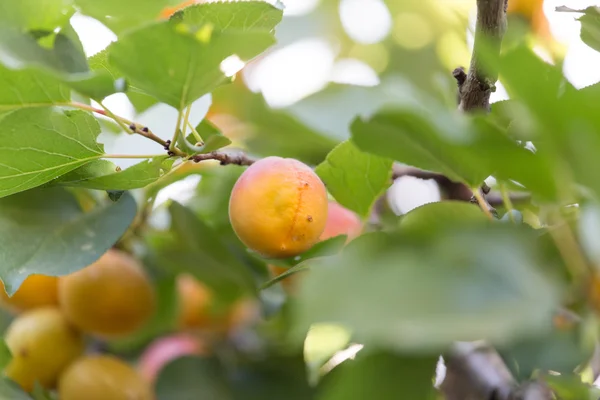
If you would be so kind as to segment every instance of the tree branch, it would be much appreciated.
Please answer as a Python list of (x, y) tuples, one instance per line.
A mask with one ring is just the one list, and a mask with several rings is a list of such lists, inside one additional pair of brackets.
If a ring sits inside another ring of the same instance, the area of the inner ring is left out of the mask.
[[(446, 367), (446, 377), (439, 387), (447, 400), (552, 400), (552, 395), (546, 386), (539, 382), (528, 382), (518, 388), (515, 380), (499, 355), (491, 346), (483, 343), (457, 343), (445, 357)], [(463, 68), (456, 68), (453, 73), (458, 85), (458, 109), (463, 112), (490, 111), (490, 95), (494, 91), (498, 75), (497, 69), (502, 39), (506, 29), (508, 0), (477, 0), (477, 18), (474, 47), (469, 70), (466, 74)], [(480, 204), (489, 213), (492, 208), (488, 196), (489, 188), (485, 185), (474, 194)]]
[(474, 47), (468, 74), (464, 78), (464, 69), (461, 74), (459, 67), (454, 71), (454, 75), (459, 85), (459, 94), (460, 98), (459, 109), (466, 112), (474, 110), (490, 111), (490, 95), (495, 89), (495, 83), (497, 79), (497, 63), (503, 36), (506, 30), (507, 23), (506, 12), (509, 0), (477, 0), (477, 18)]

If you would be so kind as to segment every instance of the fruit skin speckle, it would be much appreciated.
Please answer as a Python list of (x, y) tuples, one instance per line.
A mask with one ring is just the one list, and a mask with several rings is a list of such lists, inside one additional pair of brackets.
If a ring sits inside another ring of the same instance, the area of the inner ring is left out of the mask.
[(294, 159), (275, 157), (268, 157), (254, 163), (242, 174), (234, 186), (231, 194), (229, 206), (229, 215), (232, 226), (239, 239), (249, 248), (266, 257), (273, 258), (286, 258), (300, 254), (313, 246), (317, 241), (325, 228), (328, 206), (327, 194), (324, 184), (310, 167)]

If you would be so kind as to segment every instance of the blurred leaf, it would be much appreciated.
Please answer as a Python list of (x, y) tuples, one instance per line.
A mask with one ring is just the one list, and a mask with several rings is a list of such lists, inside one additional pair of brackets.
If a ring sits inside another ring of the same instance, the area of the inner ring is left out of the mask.
[(31, 68), (18, 70), (10, 70), (0, 64), (0, 87), (4, 88), (0, 93), (0, 114), (5, 111), (14, 110), (23, 107), (41, 106), (50, 105), (58, 103), (65, 103), (70, 101), (70, 93), (69, 89), (53, 77), (48, 74)]
[(42, 46), (31, 36), (10, 28), (1, 28), (0, 33), (0, 43), (3, 47), (0, 57), (0, 62), (10, 69), (23, 69), (29, 67), (35, 67), (43, 70), (80, 93), (96, 99), (100, 99), (123, 89), (122, 83), (116, 83), (109, 74), (90, 71), (87, 62), (85, 55), (79, 43), (73, 40), (74, 31), (68, 35), (58, 32), (55, 37), (53, 47), (49, 49)]
[(435, 107), (435, 103), (431, 103), (426, 111), (416, 108), (398, 109), (381, 111), (368, 120), (356, 119), (351, 126), (353, 140), (361, 150), (399, 161), (420, 168), (441, 173), (454, 181), (467, 183), (470, 187), (478, 187), (483, 180), (493, 173), (498, 179), (508, 180), (514, 179), (532, 190), (536, 190), (548, 198), (556, 196), (556, 183), (552, 174), (551, 161), (540, 157), (520, 145), (498, 125), (488, 118), (477, 115), (470, 118)]
[(101, 1), (91, 0), (74, 0), (76, 4), (80, 7), (82, 13), (97, 19), (118, 35), (128, 30), (147, 22), (157, 19), (161, 11), (167, 7), (175, 6), (183, 2), (183, 0), (128, 0), (125, 2), (117, 0), (105, 0)]
[(446, 112), (435, 117), (431, 114), (425, 115), (409, 110), (397, 110), (380, 112), (368, 120), (356, 118), (351, 127), (353, 141), (362, 150), (408, 164), (416, 167), (441, 173), (445, 175), (452, 180), (466, 183), (473, 187), (478, 186), (491, 172), (488, 166), (480, 162), (473, 148), (473, 140), (467, 120)]
[(156, 396), (157, 400), (192, 400), (199, 399), (222, 400), (228, 400), (232, 399), (231, 393), (226, 378), (225, 372), (219, 362), (215, 359), (186, 356), (176, 359), (165, 366), (159, 374), (156, 384)]
[(283, 259), (265, 259), (266, 262), (280, 266), (294, 266), (304, 261), (315, 258), (335, 254), (342, 250), (346, 243), (347, 239), (347, 235), (339, 235), (320, 241), (308, 250), (300, 255)]
[[(597, 155), (600, 150), (600, 118), (594, 105), (600, 100), (600, 92), (593, 87), (577, 90), (566, 80), (560, 67), (546, 64), (531, 50), (525, 47), (519, 47), (505, 55), (502, 60), (503, 81), (511, 98), (522, 102), (531, 113), (536, 123), (533, 127), (523, 126), (529, 130), (536, 148), (536, 158), (543, 160), (547, 171), (539, 177), (548, 182), (548, 174), (555, 179), (555, 185), (561, 185), (561, 197), (566, 201), (572, 201), (575, 190), (573, 180), (592, 189), (596, 196), (600, 195), (600, 183), (593, 171), (600, 169), (600, 162)], [(534, 181), (533, 176), (542, 174), (543, 170), (529, 171), (531, 176), (529, 184), (521, 182), (530, 188)]]
[(314, 259), (312, 259), (301, 262), (291, 267), (286, 271), (284, 273), (280, 274), (261, 285), (260, 289), (263, 290), (267, 289), (284, 279), (296, 273), (310, 269), (311, 264)]
[(314, 398), (314, 390), (308, 384), (306, 369), (302, 355), (287, 354), (282, 352), (278, 354), (271, 354), (261, 359), (241, 363), (233, 378), (233, 382), (234, 400), (256, 400), (275, 399), (298, 400), (310, 400)]
[(34, 400), (26, 392), (21, 389), (19, 385), (14, 382), (3, 376), (0, 376), (0, 399), (13, 400)]
[[(261, 29), (251, 29), (241, 30), (232, 28), (219, 31), (206, 26), (197, 30), (185, 23), (176, 24), (167, 21), (145, 26), (136, 30), (129, 31), (109, 47), (109, 62), (116, 67), (137, 87), (160, 100), (180, 110), (207, 93), (229, 80), (220, 69), (221, 61), (232, 55), (236, 55), (247, 62), (275, 43), (274, 35)], [(201, 5), (215, 13), (213, 18), (228, 17), (238, 8), (257, 8), (274, 7), (258, 2), (250, 3), (233, 3), (226, 8), (213, 4)], [(246, 20), (246, 26), (250, 27), (257, 23), (261, 20)]]
[(360, 151), (351, 141), (345, 141), (333, 149), (328, 155), (325, 161), (318, 166), (315, 171), (324, 182), (328, 190), (341, 205), (355, 212), (365, 219), (368, 215), (374, 202), (391, 183), (392, 160), (380, 157)]
[(332, 256), (319, 262), (301, 282), (295, 309), (296, 321), (291, 336), (298, 340), (312, 323), (340, 323), (353, 332), (358, 342), (403, 350), (432, 352), (439, 351), (453, 341), (488, 340), (494, 344), (503, 345), (547, 331), (552, 313), (559, 302), (557, 286), (540, 268), (541, 261), (535, 233), (521, 226), (493, 223), (482, 226), (467, 223), (455, 226), (451, 232), (437, 231), (428, 238), (380, 234), (360, 236), (347, 246), (341, 256)]
[(244, 293), (256, 293), (256, 285), (250, 270), (212, 229), (194, 215), (192, 211), (174, 201), (169, 208), (172, 224), (173, 241), (162, 242), (156, 250), (161, 265), (172, 267), (174, 271), (187, 271), (211, 288), (226, 300), (234, 300)]
[(545, 375), (544, 380), (555, 394), (562, 400), (597, 400), (600, 396), (600, 389), (584, 383), (581, 381), (580, 377), (576, 375), (564, 376)]
[(435, 372), (438, 357), (424, 357), (406, 356), (380, 352), (374, 353), (367, 353), (363, 349), (354, 360), (348, 360), (337, 366), (325, 377), (320, 385), (320, 391), (319, 400), (361, 400), (373, 397), (380, 399), (389, 399), (398, 398), (399, 393), (405, 399), (434, 399), (434, 388), (432, 382)]
[(71, 0), (20, 0), (18, 1), (4, 1), (0, 2), (0, 22), (4, 25), (11, 25), (23, 31), (53, 31), (57, 28), (63, 27), (69, 20), (75, 11)]
[(191, 154), (198, 153), (208, 153), (214, 151), (231, 144), (231, 140), (224, 136), (217, 127), (208, 120), (204, 119), (198, 125), (195, 129), (203, 140), (203, 144), (199, 145), (193, 133), (191, 133), (184, 139), (180, 136), (178, 145), (182, 150)]
[(453, 230), (455, 226), (460, 226), (469, 223), (482, 225), (488, 223), (489, 220), (477, 205), (461, 201), (449, 200), (445, 201), (425, 204), (410, 211), (400, 219), (400, 228), (412, 236), (421, 235), (428, 237), (435, 233), (439, 233), (443, 230), (449, 231)]
[(105, 160), (99, 160), (93, 161), (69, 173), (62, 176), (57, 180), (53, 182), (64, 186), (79, 187), (102, 190), (128, 190), (144, 187), (160, 178), (164, 173), (168, 172), (174, 160), (165, 156), (142, 161), (124, 170), (116, 172), (116, 165), (109, 161)]
[(39, 186), (88, 162), (100, 158), (103, 153), (103, 146), (95, 141), (101, 129), (96, 121), (89, 113), (81, 111), (65, 111), (49, 108), (19, 109), (0, 120), (0, 190), (0, 197), (6, 196)]
[(554, 371), (567, 375), (573, 373), (576, 367), (589, 360), (594, 350), (593, 347), (585, 349), (580, 340), (579, 333), (575, 330), (565, 332), (561, 331), (553, 331), (543, 336), (520, 341), (505, 349), (500, 349), (502, 356), (516, 364), (517, 377), (521, 380), (526, 380), (531, 378), (533, 373), (537, 370), (548, 371)]
[(582, 41), (595, 50), (600, 52), (600, 7), (596, 6), (591, 6), (585, 9), (585, 14), (578, 19), (581, 23), (581, 37)]
[(200, 27), (204, 25), (209, 25), (216, 31), (238, 30), (239, 31), (262, 31), (271, 32), (282, 19), (282, 8), (260, 1), (250, 1), (248, 2), (217, 2), (213, 4), (207, 3), (189, 6), (178, 12), (171, 17), (171, 21), (178, 23), (182, 22), (196, 27)]
[(220, 88), (213, 93), (213, 108), (215, 112), (233, 115), (244, 124), (242, 133), (248, 137), (244, 139), (247, 148), (251, 153), (261, 156), (267, 156), (274, 155), (295, 158), (310, 164), (317, 164), (323, 161), (328, 153), (338, 142), (324, 134), (303, 124), (300, 119), (283, 110), (271, 109), (265, 101), (262, 95), (250, 92), (241, 81), (237, 81), (232, 84)]
[(31, 392), (31, 396), (32, 396), (34, 400), (53, 400), (56, 398), (55, 397), (51, 395), (50, 391), (49, 391), (41, 386), (37, 380), (34, 385), (33, 391)]
[(86, 213), (82, 211), (75, 198), (63, 188), (53, 187), (51, 188), (35, 189), (0, 199), (0, 257), (3, 261), (0, 267), (0, 277), (4, 282), (7, 291), (11, 296), (29, 275), (38, 273), (53, 276), (66, 275), (85, 267), (95, 261), (103, 254), (121, 237), (135, 217), (137, 209), (135, 201), (129, 193), (124, 194), (119, 201), (106, 203)]
[(0, 336), (0, 371), (4, 370), (4, 369), (10, 362), (12, 358), (12, 355), (10, 350), (3, 339)]

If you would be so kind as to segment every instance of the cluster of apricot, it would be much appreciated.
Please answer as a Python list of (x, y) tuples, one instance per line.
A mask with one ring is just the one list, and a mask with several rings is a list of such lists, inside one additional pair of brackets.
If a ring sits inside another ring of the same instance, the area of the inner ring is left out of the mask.
[(63, 277), (32, 275), (27, 278), (13, 296), (8, 297), (0, 280), (0, 305), (16, 315), (5, 333), (5, 341), (13, 356), (3, 373), (26, 391), (32, 391), (37, 383), (47, 389), (56, 389), (60, 400), (123, 400), (130, 399), (147, 400), (154, 399), (153, 386), (160, 370), (169, 362), (183, 355), (206, 355), (208, 347), (196, 332), (200, 330), (213, 330), (219, 333), (226, 333), (238, 328), (254, 317), (252, 306), (248, 301), (239, 302), (226, 316), (213, 317), (210, 310), (214, 295), (204, 284), (190, 275), (183, 274), (178, 277), (177, 284), (179, 299), (178, 331), (157, 339), (145, 348), (135, 367), (113, 355), (96, 353), (85, 343), (90, 339), (111, 340), (130, 335), (144, 326), (155, 312), (157, 299), (153, 283), (140, 263), (127, 253), (111, 249), (98, 260), (84, 269)]
[[(232, 189), (229, 206), (229, 213), (232, 226), (239, 239), (249, 248), (262, 256), (273, 259), (287, 258), (301, 254), (319, 242), (340, 235), (346, 235), (348, 242), (360, 235), (363, 230), (363, 223), (356, 214), (333, 201), (329, 200), (325, 186), (313, 170), (302, 162), (291, 158), (267, 157), (254, 163), (244, 171)], [(282, 284), (288, 293), (292, 293), (297, 277), (293, 275), (283, 279)], [(275, 265), (268, 265), (272, 275), (276, 276), (285, 272), (287, 268)]]

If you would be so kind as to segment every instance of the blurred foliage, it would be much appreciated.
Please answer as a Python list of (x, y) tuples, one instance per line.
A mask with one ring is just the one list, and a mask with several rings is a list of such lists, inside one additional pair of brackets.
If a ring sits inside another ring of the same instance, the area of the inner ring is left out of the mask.
[[(597, 390), (584, 383), (582, 371), (591, 369), (600, 331), (598, 324), (599, 208), (600, 84), (577, 90), (562, 74), (562, 52), (551, 36), (541, 2), (510, 1), (508, 33), (497, 67), (510, 99), (493, 104), (490, 115), (463, 115), (456, 110), (456, 87), (451, 71), (470, 62), (469, 36), (475, 1), (408, 0), (383, 2), (393, 26), (376, 44), (356, 40), (340, 16), (341, 1), (324, 0), (303, 16), (288, 15), (279, 7), (260, 2), (193, 4), (176, 13), (179, 0), (128, 1), (26, 0), (0, 3), (0, 276), (11, 295), (31, 273), (63, 276), (87, 266), (113, 245), (140, 258), (154, 285), (158, 303), (155, 314), (138, 332), (114, 340), (91, 339), (89, 351), (113, 352), (135, 365), (153, 340), (184, 330), (202, 342), (204, 353), (181, 355), (163, 365), (154, 386), (157, 399), (356, 399), (435, 399), (433, 383), (438, 356), (454, 341), (486, 340), (495, 345), (520, 383), (539, 376), (563, 399), (598, 398)], [(265, 259), (242, 244), (231, 227), (228, 211), (230, 191), (246, 167), (209, 161), (195, 163), (187, 158), (217, 150), (232, 154), (241, 149), (253, 157), (276, 156), (295, 158), (313, 166), (334, 200), (358, 214), (366, 224), (363, 234), (348, 244), (344, 234), (319, 243), (301, 255), (279, 260)], [(278, 50), (307, 38), (322, 38), (333, 51), (333, 62), (350, 58), (364, 63), (380, 83), (365, 86), (330, 78), (289, 105), (276, 105), (251, 75)], [(489, 175), (497, 179), (491, 193), (505, 198), (496, 206), (500, 220), (487, 218), (475, 204), (450, 200), (422, 205), (403, 215), (395, 215), (382, 198), (390, 184), (395, 162), (437, 173), (476, 190)], [(108, 130), (113, 137), (132, 133), (131, 121), (90, 105), (116, 93), (125, 93), (139, 115), (159, 103), (175, 113), (179, 124), (166, 131), (134, 125), (137, 134), (159, 137), (155, 155), (107, 154), (97, 137)], [(76, 10), (107, 25), (118, 39), (102, 51), (88, 58), (70, 21)], [(199, 295), (207, 326), (183, 329), (178, 323), (184, 298), (177, 282), (186, 273), (207, 288)], [(598, 51), (600, 26), (597, 6), (578, 11), (582, 41)], [(42, 400), (55, 395), (39, 388), (30, 395), (2, 376), (0, 398)], [(191, 123), (188, 105), (212, 92), (211, 108), (201, 123)], [(220, 62), (235, 53), (247, 65), (238, 73), (226, 74)], [(532, 195), (513, 204), (500, 189)], [(145, 159), (122, 171), (116, 160), (129, 157)], [(298, 273), (297, 291), (287, 291), (280, 283)], [(174, 144), (185, 156), (168, 154), (164, 142), (173, 135)], [(12, 321), (13, 312), (0, 312), (0, 333)], [(572, 321), (556, 323), (557, 310), (577, 315)], [(349, 359), (342, 352), (357, 342), (365, 347)], [(268, 265), (287, 267), (287, 272), (275, 279)], [(0, 341), (0, 367), (11, 358)], [(547, 63), (537, 54), (541, 45), (555, 62)]]

